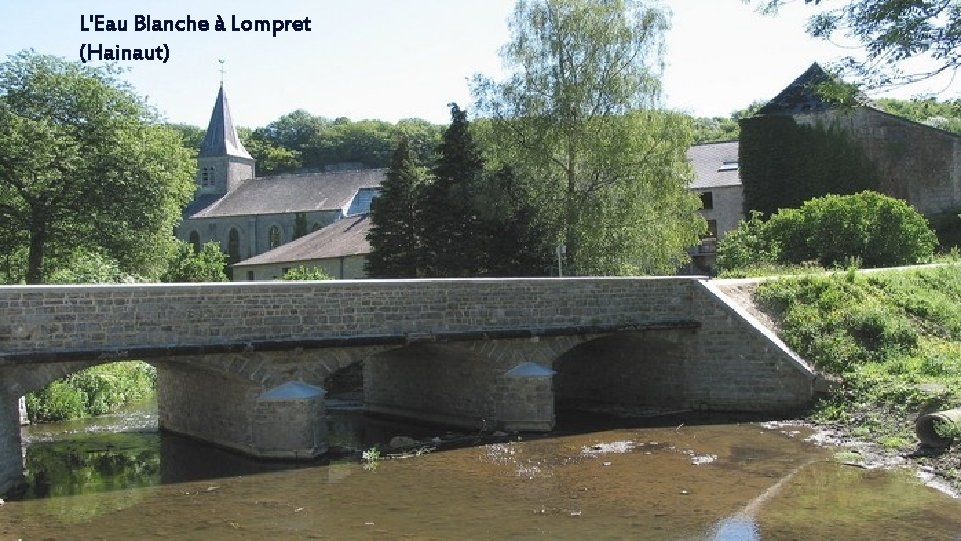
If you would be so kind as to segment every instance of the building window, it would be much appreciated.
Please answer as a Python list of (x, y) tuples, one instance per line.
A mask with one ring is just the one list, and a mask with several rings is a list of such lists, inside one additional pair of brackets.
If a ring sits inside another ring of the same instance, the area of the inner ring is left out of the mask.
[(199, 233), (196, 231), (191, 231), (189, 235), (189, 242), (193, 247), (195, 252), (199, 253), (201, 251), (201, 247)]
[(280, 228), (276, 225), (274, 225), (269, 228), (268, 233), (268, 249), (272, 249), (277, 247), (281, 245), (282, 241)]
[(240, 255), (239, 248), (240, 244), (239, 237), (239, 231), (235, 228), (231, 228), (228, 235), (228, 251), (229, 263), (237, 263), (240, 259)]
[(710, 191), (700, 192), (700, 197), (702, 204), (703, 209), (708, 210), (713, 209), (713, 193)]
[(253, 281), (254, 279), (254, 271), (250, 270), (248, 270), (247, 273), (247, 277), (248, 281)]
[(738, 171), (739, 167), (739, 162), (735, 160), (725, 160), (722, 164), (718, 169), (718, 172)]
[(201, 178), (201, 186), (203, 187), (207, 187), (208, 185), (208, 168), (204, 167), (203, 169), (202, 167)]

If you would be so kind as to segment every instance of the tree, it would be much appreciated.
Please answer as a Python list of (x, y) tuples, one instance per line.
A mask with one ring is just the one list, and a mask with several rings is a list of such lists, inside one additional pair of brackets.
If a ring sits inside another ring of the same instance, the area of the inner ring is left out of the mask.
[(421, 206), (421, 223), (423, 227), (421, 236), (422, 261), (426, 275), (434, 277), (463, 277), (476, 276), (484, 273), (482, 250), (487, 244), (481, 237), (481, 231), (475, 198), (484, 187), (484, 165), (480, 152), (471, 135), (466, 111), (459, 108), (456, 103), (450, 103), (450, 108), (452, 120), (438, 148), (438, 162), (434, 169), (433, 182), (424, 188)]
[(220, 282), (227, 281), (227, 276), (225, 272), (227, 261), (227, 255), (221, 251), (219, 243), (213, 241), (205, 243), (198, 251), (192, 243), (178, 241), (177, 255), (170, 260), (169, 266), (161, 280), (165, 282)]
[(368, 234), (371, 250), (366, 263), (367, 274), (376, 278), (415, 278), (421, 275), (420, 253), (421, 253), (419, 203), (420, 191), (424, 182), (424, 173), (412, 159), (407, 140), (401, 137), (393, 153), (389, 170), (381, 187), (381, 195), (371, 203), (371, 228)]
[(159, 275), (172, 252), (174, 239), (171, 233), (193, 191), (193, 162), (178, 133), (157, 123), (154, 113), (108, 68), (96, 68), (28, 51), (15, 54), (0, 66), (0, 228), (3, 248), (26, 254), (26, 282), (39, 284), (54, 267), (61, 266), (75, 253), (88, 249), (116, 260), (123, 271), (148, 277)]
[(666, 13), (639, 0), (519, 0), (511, 24), (512, 39), (502, 50), (503, 62), (512, 75), (501, 84), (477, 75), (474, 86), (479, 110), (493, 118), (492, 137), (485, 142), (492, 148), (494, 169), (506, 165), (531, 182), (537, 218), (556, 243), (566, 245), (567, 269), (578, 274), (611, 274), (673, 271), (688, 258), (684, 248), (696, 244), (706, 225), (696, 212), (700, 201), (686, 189), (692, 175), (684, 154), (692, 139), (690, 121), (682, 115), (651, 110), (658, 102), (664, 38), (668, 25)]
[[(872, 86), (910, 83), (929, 78), (944, 72), (954, 72), (961, 64), (961, 7), (957, 0), (849, 0), (845, 2), (822, 0), (805, 0), (805, 4), (826, 7), (808, 19), (807, 31), (811, 36), (828, 40), (839, 34), (852, 37), (863, 45), (867, 56), (864, 61), (851, 57), (844, 59), (843, 65), (858, 74)], [(904, 72), (899, 66), (916, 57), (925, 57), (933, 61), (932, 68), (914, 72)], [(775, 12), (787, 0), (762, 0), (760, 5), (764, 11)], [(837, 7), (827, 8), (829, 4)]]

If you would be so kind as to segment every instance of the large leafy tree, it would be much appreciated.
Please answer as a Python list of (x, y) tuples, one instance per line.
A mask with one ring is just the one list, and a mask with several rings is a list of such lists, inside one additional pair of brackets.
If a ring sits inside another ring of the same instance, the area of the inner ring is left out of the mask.
[[(844, 62), (845, 66), (862, 76), (863, 80), (873, 86), (910, 83), (943, 73), (956, 71), (961, 64), (961, 1), (951, 0), (803, 0), (819, 10), (808, 20), (807, 31), (811, 36), (826, 39), (833, 39), (840, 35), (853, 39), (862, 45), (866, 54), (865, 58), (847, 57)], [(918, 57), (932, 61), (923, 68), (904, 70), (905, 61)], [(774, 12), (788, 0), (759, 0), (763, 10)]]
[(28, 51), (16, 54), (0, 65), (0, 231), (4, 249), (26, 255), (25, 281), (39, 284), (56, 265), (66, 265), (80, 251), (98, 252), (116, 260), (123, 271), (148, 277), (161, 273), (175, 245), (171, 232), (193, 190), (192, 180), (194, 164), (178, 133), (159, 124), (151, 110), (111, 69), (87, 66)]
[(494, 119), (487, 144), (491, 147), (494, 169), (505, 164), (530, 181), (539, 223), (566, 247), (567, 269), (579, 274), (612, 274), (672, 271), (687, 258), (684, 248), (696, 243), (705, 225), (696, 210), (700, 202), (685, 188), (692, 177), (684, 154), (692, 139), (690, 121), (681, 115), (651, 110), (658, 104), (665, 32), (668, 28), (667, 13), (640, 0), (519, 0), (510, 24), (512, 38), (501, 53), (510, 77), (499, 83), (478, 75), (474, 88), (480, 111)]
[(371, 204), (371, 228), (368, 234), (371, 250), (366, 263), (366, 270), (372, 278), (415, 278), (421, 276), (421, 242), (420, 237), (421, 225), (419, 207), (420, 192), (425, 181), (425, 173), (412, 159), (407, 140), (401, 137), (393, 153), (389, 170), (381, 186), (382, 192)]

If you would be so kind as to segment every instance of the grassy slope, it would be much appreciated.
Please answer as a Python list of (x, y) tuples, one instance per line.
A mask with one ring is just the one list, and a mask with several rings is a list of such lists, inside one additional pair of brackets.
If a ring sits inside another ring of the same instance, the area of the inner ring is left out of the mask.
[(961, 265), (954, 264), (941, 267), (860, 274), (852, 272), (776, 280), (759, 284), (757, 291), (757, 300), (780, 321), (782, 339), (821, 371), (841, 377), (844, 383), (841, 391), (819, 403), (814, 413), (815, 420), (841, 422), (856, 436), (875, 441), (893, 449), (914, 450), (913, 419), (922, 411), (961, 406)]

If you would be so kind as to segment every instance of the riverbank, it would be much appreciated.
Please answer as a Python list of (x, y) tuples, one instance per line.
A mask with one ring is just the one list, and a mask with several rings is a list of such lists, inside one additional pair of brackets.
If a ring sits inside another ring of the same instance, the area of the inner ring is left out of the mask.
[(822, 373), (836, 380), (830, 392), (819, 400), (804, 423), (817, 430), (816, 442), (841, 446), (838, 461), (862, 468), (915, 467), (921, 477), (956, 497), (961, 491), (961, 453), (956, 446), (938, 450), (921, 445), (914, 431), (915, 419), (924, 414), (961, 405), (961, 266), (954, 264), (867, 272), (846, 271), (834, 274), (751, 280), (718, 280), (718, 287), (746, 309)]

